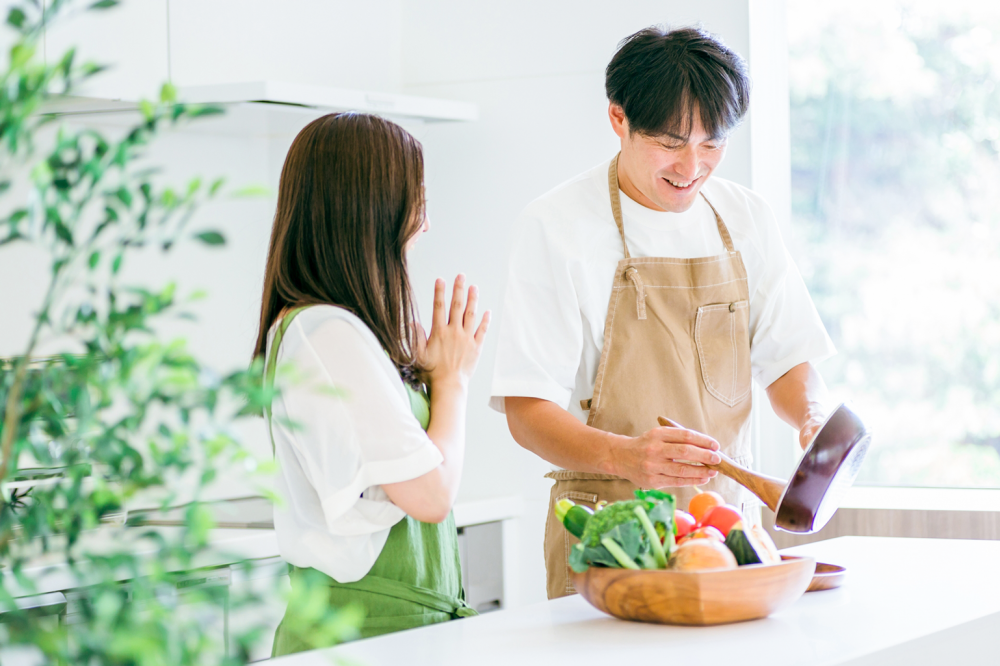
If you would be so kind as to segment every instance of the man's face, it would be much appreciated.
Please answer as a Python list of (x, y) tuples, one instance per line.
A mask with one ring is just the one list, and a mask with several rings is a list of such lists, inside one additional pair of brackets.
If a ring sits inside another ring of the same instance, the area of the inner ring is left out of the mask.
[(612, 124), (621, 138), (620, 172), (624, 166), (625, 175), (632, 187), (628, 188), (623, 184), (622, 189), (633, 199), (635, 189), (641, 196), (637, 202), (648, 207), (669, 212), (684, 212), (692, 206), (700, 189), (725, 156), (726, 138), (709, 137), (695, 112), (690, 135), (687, 139), (668, 135), (652, 137), (630, 132), (624, 114), (620, 112), (617, 124), (615, 110), (620, 111), (620, 107), (611, 107)]

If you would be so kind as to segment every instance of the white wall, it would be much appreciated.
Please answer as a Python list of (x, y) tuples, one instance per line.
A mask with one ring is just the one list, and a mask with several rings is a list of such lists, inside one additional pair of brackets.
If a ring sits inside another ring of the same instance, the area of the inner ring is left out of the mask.
[(400, 84), (401, 56), (400, 0), (366, 0), (360, 2), (300, 0), (169, 0), (172, 77), (177, 86), (269, 80), (385, 91), (395, 90)]

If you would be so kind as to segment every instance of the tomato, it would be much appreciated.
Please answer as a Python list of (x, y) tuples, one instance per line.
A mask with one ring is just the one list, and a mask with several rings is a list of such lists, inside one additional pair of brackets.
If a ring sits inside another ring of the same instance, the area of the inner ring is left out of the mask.
[(743, 520), (742, 514), (735, 506), (725, 504), (712, 508), (704, 517), (701, 525), (714, 527), (720, 531), (724, 536), (728, 535), (729, 530), (737, 523)]
[(679, 545), (688, 541), (698, 539), (709, 539), (720, 542), (724, 542), (725, 538), (721, 532), (714, 527), (707, 526), (695, 529), (682, 539), (678, 541), (678, 546)]
[(695, 519), (700, 526), (705, 515), (714, 507), (725, 504), (723, 497), (717, 492), (710, 491), (703, 492), (693, 497), (689, 502), (688, 511)]
[(674, 520), (676, 527), (676, 538), (680, 539), (693, 531), (696, 527), (696, 520), (689, 513), (679, 510), (675, 510)]

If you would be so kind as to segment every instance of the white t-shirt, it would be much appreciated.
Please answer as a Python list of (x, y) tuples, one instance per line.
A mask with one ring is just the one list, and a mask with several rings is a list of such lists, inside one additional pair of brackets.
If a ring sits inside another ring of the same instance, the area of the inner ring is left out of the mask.
[[(610, 160), (561, 185), (528, 205), (518, 220), (500, 326), (490, 406), (504, 412), (504, 396), (534, 397), (552, 401), (586, 422), (587, 414), (580, 406), (580, 400), (591, 398), (602, 349), (606, 316), (616, 265), (625, 255), (611, 209), (608, 179)], [(802, 280), (783, 243), (772, 210), (757, 194), (739, 185), (713, 176), (701, 188), (721, 216), (747, 269), (750, 300), (751, 365), (754, 378), (765, 388), (797, 364), (827, 358), (835, 351)], [(711, 209), (700, 195), (692, 208), (682, 213), (657, 212), (639, 204), (620, 193), (627, 242), (631, 256), (691, 258), (720, 255), (726, 252)]]
[[(272, 404), (272, 429), (279, 468), (276, 489), (284, 504), (275, 508), (274, 520), (281, 558), (298, 567), (314, 567), (341, 583), (353, 582), (366, 575), (380, 554), (391, 527), (404, 518), (405, 512), (390, 501), (380, 484), (406, 481), (428, 473), (444, 460), (411, 411), (408, 393), (397, 371), (373, 333), (359, 318), (340, 307), (313, 306), (297, 314), (286, 332), (278, 352), (277, 367), (290, 362), (296, 378), (278, 383), (283, 392)], [(269, 332), (269, 349), (277, 326)], [(288, 419), (297, 426), (289, 429)]]

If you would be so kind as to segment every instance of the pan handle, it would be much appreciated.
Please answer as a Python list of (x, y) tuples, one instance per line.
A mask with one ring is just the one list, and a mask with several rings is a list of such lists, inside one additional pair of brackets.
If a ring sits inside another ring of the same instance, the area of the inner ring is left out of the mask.
[[(704, 466), (718, 471), (746, 488), (760, 499), (768, 508), (777, 514), (777, 507), (787, 483), (779, 479), (752, 471), (738, 464), (721, 451), (717, 451), (722, 461), (716, 465), (708, 464)], [(664, 417), (658, 417), (658, 421), (661, 426), (684, 428), (680, 424)]]
[(738, 464), (719, 450), (721, 461), (718, 465), (705, 465), (716, 470), (732, 479), (749, 490), (755, 495), (772, 511), (777, 513), (777, 507), (785, 488), (786, 483), (782, 480), (752, 471)]

